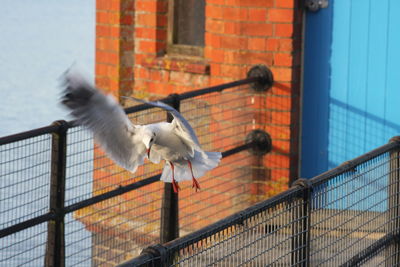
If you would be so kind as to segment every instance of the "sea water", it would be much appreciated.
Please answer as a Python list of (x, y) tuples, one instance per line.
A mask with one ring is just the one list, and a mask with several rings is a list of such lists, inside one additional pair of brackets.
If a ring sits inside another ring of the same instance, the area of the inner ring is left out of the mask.
[[(58, 102), (60, 95), (59, 78), (65, 70), (73, 64), (77, 65), (93, 77), (94, 69), (95, 29), (95, 0), (0, 0), (0, 137), (49, 125), (55, 120), (68, 119), (67, 112), (59, 106)], [(24, 240), (25, 235), (19, 234), (0, 239), (0, 266), (43, 266), (43, 245), (46, 240), (46, 223), (34, 228), (35, 233), (30, 240)], [(67, 255), (75, 255), (67, 260), (67, 266), (90, 266), (91, 241), (90, 234), (80, 222), (74, 220), (70, 213), (66, 219), (70, 233), (66, 238), (66, 244), (71, 243), (75, 245), (67, 247)], [(5, 211), (19, 213), (18, 208), (14, 209), (20, 200), (4, 200), (7, 189), (4, 185), (18, 178), (8, 174), (13, 165), (7, 166), (3, 164), (4, 176), (0, 175), (0, 187), (6, 188), (0, 191), (0, 217)], [(31, 190), (32, 185), (28, 182), (24, 182), (16, 189), (22, 194)], [(40, 189), (32, 195), (32, 199), (48, 194), (48, 188)], [(39, 205), (46, 203), (32, 201), (27, 207), (31, 210), (40, 209)], [(82, 191), (90, 190), (91, 186), (90, 181)], [(33, 248), (29, 253), (25, 253), (27, 246)], [(10, 258), (10, 255), (18, 255), (19, 250), (24, 253)], [(46, 175), (41, 179), (49, 179)], [(30, 159), (34, 163), (37, 159)]]

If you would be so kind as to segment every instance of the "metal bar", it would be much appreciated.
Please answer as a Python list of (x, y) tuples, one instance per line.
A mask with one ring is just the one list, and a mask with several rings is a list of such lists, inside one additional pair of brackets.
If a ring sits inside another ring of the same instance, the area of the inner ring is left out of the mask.
[[(392, 235), (399, 235), (400, 231), (400, 166), (400, 149), (397, 149), (390, 152), (390, 166), (389, 164), (390, 171), (389, 175), (388, 198), (388, 233)], [(386, 256), (386, 260), (385, 262), (386, 266), (393, 266), (397, 265), (400, 261), (400, 245), (397, 239), (397, 242), (393, 242), (390, 246), (388, 246), (385, 252)], [(391, 139), (390, 143), (400, 144), (400, 137), (395, 137)]]
[(0, 238), (2, 238), (20, 231), (37, 225), (45, 222), (50, 220), (54, 220), (56, 217), (55, 213), (50, 212), (45, 214), (44, 214), (25, 221), (0, 230)]
[(68, 127), (66, 121), (58, 121), (53, 124), (59, 126), (58, 131), (52, 134), (51, 172), (50, 191), (50, 211), (56, 215), (55, 218), (48, 222), (48, 234), (46, 247), (45, 264), (46, 267), (61, 267), (65, 266), (65, 230), (64, 217), (65, 187), (66, 159), (66, 147), (67, 149), (66, 135)]
[(180, 100), (183, 100), (191, 98), (198, 96), (215, 92), (220, 92), (226, 89), (242, 85), (253, 83), (258, 81), (262, 79), (262, 77), (250, 77), (240, 80), (239, 80), (232, 82), (214, 86), (197, 90), (180, 94), (179, 96)]
[[(147, 178), (128, 185), (118, 187), (118, 188), (82, 201), (78, 202), (68, 206), (64, 207), (63, 211), (64, 215), (100, 202), (128, 192), (145, 186), (159, 181), (161, 175), (159, 174)], [(39, 224), (51, 220), (55, 220), (56, 214), (50, 211), (49, 213), (39, 216), (6, 228), (0, 230), (0, 238), (10, 235), (25, 229)], [(229, 150), (222, 152), (222, 157), (224, 158), (234, 154), (238, 153), (247, 149), (250, 144), (246, 144), (238, 147), (233, 148)]]
[(264, 201), (258, 203), (242, 211), (238, 212), (210, 225), (186, 235), (182, 237), (171, 241), (163, 245), (169, 251), (175, 250), (181, 247), (185, 247), (190, 244), (193, 244), (203, 239), (219, 232), (231, 226), (238, 225), (238, 224), (243, 225), (243, 221), (250, 217), (254, 215), (262, 212), (268, 209), (276, 206), (291, 199), (296, 198), (302, 195), (304, 189), (297, 186), (289, 189), (283, 192)]
[(28, 131), (3, 137), (0, 138), (0, 145), (2, 145), (10, 143), (15, 142), (34, 137), (39, 136), (45, 134), (50, 134), (55, 132), (59, 130), (59, 125), (51, 125), (44, 127), (35, 129)]
[[(298, 179), (293, 185), (294, 187), (298, 186), (303, 188), (303, 192), (299, 199), (300, 199), (302, 203), (301, 207), (292, 207), (292, 221), (294, 222), (292, 228), (292, 243), (291, 256), (292, 266), (299, 266), (306, 267), (310, 266), (310, 261), (309, 257), (310, 253), (310, 226), (311, 212), (310, 201), (311, 197), (312, 187), (308, 179)], [(297, 205), (297, 200), (295, 199), (292, 203), (292, 205)]]
[[(358, 266), (363, 263), (372, 258), (381, 251), (386, 248), (389, 247), (399, 239), (399, 235), (395, 236), (391, 234), (388, 234), (383, 237), (352, 257), (350, 260), (339, 266), (343, 267)], [(392, 261), (388, 262), (386, 261), (387, 266), (397, 266), (399, 262), (396, 262), (396, 264), (391, 264), (395, 262)]]
[[(179, 192), (175, 193), (173, 190), (172, 183), (164, 183), (164, 190), (162, 200), (161, 212), (160, 225), (160, 242), (165, 243), (179, 237), (179, 211), (178, 206)], [(178, 95), (173, 94), (168, 97), (172, 100), (170, 105), (178, 111), (179, 111), (180, 107), (180, 100)], [(167, 113), (167, 121), (170, 122), (173, 120), (173, 116), (169, 113)]]
[(231, 149), (223, 152), (220, 154), (222, 154), (222, 158), (228, 157), (229, 156), (246, 150), (250, 147), (251, 147), (252, 144), (251, 143), (247, 143), (247, 144), (242, 145)]
[(116, 189), (107, 192), (93, 197), (89, 199), (84, 200), (68, 206), (63, 209), (66, 214), (89, 206), (100, 202), (114, 197), (125, 193), (142, 187), (153, 183), (159, 181), (160, 177), (160, 174), (158, 174), (153, 176), (134, 183), (124, 186), (120, 186)]
[(400, 149), (400, 143), (396, 142), (391, 142), (389, 143), (377, 148), (354, 159), (343, 163), (337, 167), (330, 170), (312, 178), (310, 181), (313, 186), (320, 184), (330, 179), (346, 172), (353, 171), (355, 167), (372, 159), (378, 156), (391, 151), (395, 149)]

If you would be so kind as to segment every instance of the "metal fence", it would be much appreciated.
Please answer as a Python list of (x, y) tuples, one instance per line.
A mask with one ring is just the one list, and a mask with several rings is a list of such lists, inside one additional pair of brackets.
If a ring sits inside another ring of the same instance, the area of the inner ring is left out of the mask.
[[(194, 127), (204, 150), (223, 152), (224, 159), (219, 168), (199, 180), (203, 188), (198, 194), (186, 189), (190, 184), (182, 184), (179, 196), (174, 194), (170, 185), (158, 182), (162, 166), (145, 163), (134, 175), (113, 164), (94, 143), (91, 134), (73, 122), (59, 121), (50, 126), (6, 137), (0, 138), (0, 266), (114, 266), (138, 255), (143, 248), (157, 242), (166, 242), (220, 219), (233, 213), (223, 208), (228, 205), (237, 211), (246, 207), (241, 200), (248, 195), (245, 185), (251, 182), (249, 171), (242, 167), (250, 162), (251, 156), (246, 150), (255, 149), (256, 139), (249, 139), (248, 135), (252, 130), (252, 122), (254, 110), (250, 107), (258, 92), (250, 89), (250, 85), (256, 88), (270, 86), (272, 82), (272, 75), (261, 66), (256, 66), (249, 73), (249, 78), (229, 83), (169, 97), (162, 100), (178, 109)], [(166, 113), (145, 105), (136, 105), (125, 110), (134, 123), (149, 123), (167, 119)], [(232, 182), (237, 174), (242, 178), (238, 183)]]
[(288, 190), (270, 199), (266, 200), (186, 236), (161, 245), (153, 245), (144, 250), (140, 256), (120, 265), (125, 267), (132, 266), (361, 266), (398, 266), (400, 262), (400, 180), (400, 138), (396, 137), (387, 144), (353, 160), (344, 163), (338, 167), (311, 179), (300, 179)]

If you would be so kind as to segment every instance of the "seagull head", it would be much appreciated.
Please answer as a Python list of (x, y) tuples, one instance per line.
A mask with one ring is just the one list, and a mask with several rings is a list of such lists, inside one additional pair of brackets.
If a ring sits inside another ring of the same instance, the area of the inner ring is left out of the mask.
[(150, 131), (145, 131), (143, 134), (143, 139), (142, 139), (145, 146), (147, 150), (147, 154), (149, 159), (150, 159), (150, 154), (151, 148), (154, 143), (156, 139), (156, 134), (154, 132)]

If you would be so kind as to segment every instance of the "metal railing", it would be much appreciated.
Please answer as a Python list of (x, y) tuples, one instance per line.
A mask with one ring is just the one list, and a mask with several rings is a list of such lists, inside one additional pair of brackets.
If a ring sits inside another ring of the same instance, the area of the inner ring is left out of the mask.
[[(191, 218), (187, 209), (191, 209), (190, 204), (185, 204), (179, 209), (183, 214), (178, 214), (178, 196), (172, 192), (170, 184), (157, 183), (160, 177), (160, 168), (150, 164), (145, 164), (134, 174), (139, 180), (131, 182), (133, 176), (111, 163), (93, 143), (91, 134), (73, 122), (58, 121), (49, 126), (0, 138), (0, 266), (42, 266), (80, 266), (101, 265), (103, 256), (115, 265), (135, 255), (132, 251), (155, 242), (166, 242), (178, 237), (179, 231), (192, 231), (200, 223), (205, 224), (207, 218)], [(222, 168), (226, 165), (235, 165), (236, 161), (246, 161), (248, 157), (240, 152), (250, 149), (256, 149), (258, 140), (249, 138), (245, 143), (248, 128), (250, 111), (246, 111), (246, 99), (258, 93), (239, 86), (253, 85), (256, 90), (272, 84), (272, 74), (265, 68), (256, 65), (249, 73), (248, 78), (230, 83), (181, 94), (175, 94), (160, 100), (178, 109), (195, 127), (203, 146), (207, 149), (222, 151), (223, 158), (233, 159), (222, 164)], [(223, 133), (224, 128), (218, 130), (221, 135), (221, 141), (231, 140), (228, 144), (214, 145), (220, 142), (210, 141), (210, 134), (202, 128), (212, 125), (209, 113), (212, 107), (223, 117), (229, 115), (233, 120), (237, 114), (230, 114), (236, 110), (240, 110), (242, 124), (224, 125), (241, 131), (233, 136)], [(129, 117), (139, 123), (142, 119), (147, 123), (163, 120), (165, 111), (154, 111), (153, 107), (144, 104), (124, 109)], [(200, 181), (210, 184), (211, 191), (219, 186), (210, 175)], [(207, 189), (197, 195), (199, 199), (211, 198)], [(219, 219), (217, 210), (213, 209), (208, 219), (213, 220)], [(224, 189), (236, 192), (238, 188), (234, 187)], [(179, 200), (191, 198), (181, 195)], [(137, 203), (133, 208), (127, 204)], [(136, 244), (131, 244), (131, 239), (135, 239)], [(232, 173), (221, 173), (222, 177)], [(139, 217), (132, 221), (132, 216)]]
[(151, 246), (142, 251), (140, 256), (124, 263), (120, 267), (137, 266), (361, 266), (399, 266), (400, 257), (400, 137), (395, 137), (387, 144), (355, 159), (344, 163), (338, 167), (311, 179), (300, 179), (288, 190), (272, 198), (257, 204), (206, 227), (170, 242)]

